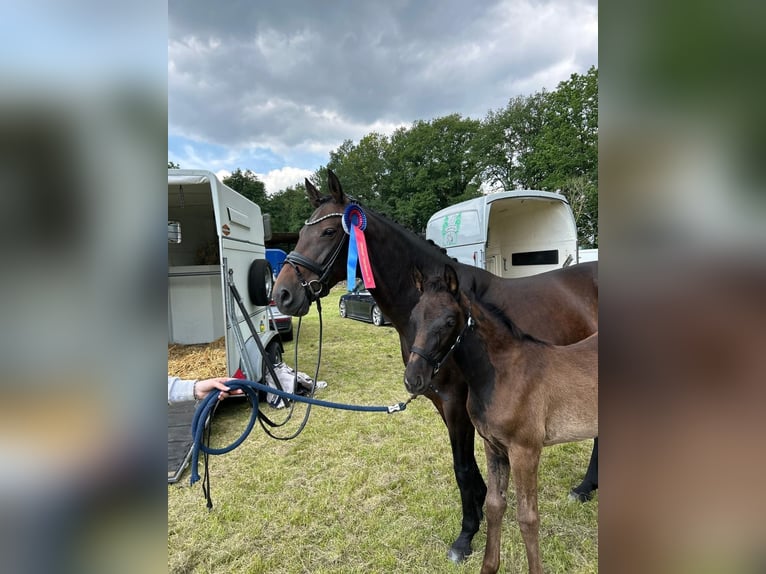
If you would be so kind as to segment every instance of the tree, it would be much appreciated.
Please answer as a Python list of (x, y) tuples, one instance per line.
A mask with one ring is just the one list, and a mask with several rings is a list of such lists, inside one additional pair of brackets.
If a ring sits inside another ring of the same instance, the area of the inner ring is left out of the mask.
[(529, 96), (512, 98), (504, 109), (489, 112), (483, 123), (477, 146), (481, 160), (482, 179), (492, 187), (507, 189), (523, 188), (559, 191), (569, 198), (578, 226), (578, 234), (582, 246), (598, 246), (598, 71), (593, 67), (584, 75), (572, 74), (568, 80), (561, 82), (553, 92), (542, 91)]
[(587, 248), (598, 248), (598, 196), (596, 187), (584, 176), (575, 176), (568, 179), (560, 191), (567, 199), (574, 215), (578, 236), (578, 245)]
[(572, 74), (569, 80), (562, 81), (553, 92), (542, 91), (532, 95), (512, 98), (504, 109), (489, 112), (482, 125), (482, 133), (477, 146), (481, 151), (482, 163), (482, 177), (489, 185), (506, 189), (531, 188), (554, 191), (562, 189), (572, 177), (584, 176), (589, 183), (598, 186), (598, 74), (594, 66), (585, 75)]
[(179, 169), (180, 167), (180, 165), (172, 161), (168, 161), (168, 169)]
[(307, 199), (305, 188), (303, 184), (299, 184), (280, 191), (276, 193), (269, 198), (268, 205), (263, 209), (271, 215), (271, 225), (273, 230), (278, 231), (299, 231), (313, 211), (313, 209)]
[(597, 185), (598, 177), (598, 84), (597, 70), (593, 67), (584, 75), (572, 74), (569, 80), (561, 82), (556, 90), (546, 95), (542, 113), (542, 128), (534, 139), (534, 151), (532, 167), (537, 171), (535, 178), (540, 188), (551, 190), (561, 190), (570, 178), (582, 176), (591, 184)]
[(547, 93), (543, 91), (527, 97), (521, 96), (511, 99), (505, 109), (489, 112), (482, 125), (480, 137), (476, 141), (483, 181), (493, 188), (509, 190), (525, 187), (535, 187), (532, 182), (539, 169), (534, 166), (535, 142), (543, 127), (542, 111)]
[(382, 199), (392, 216), (402, 224), (417, 232), (422, 232), (433, 212), (458, 201), (479, 195), (479, 180), (480, 166), (474, 146), (481, 122), (454, 114), (426, 122), (416, 121), (410, 129), (400, 128), (392, 135), (386, 159), (387, 183)]
[(473, 145), (481, 123), (454, 114), (427, 122), (418, 120), (409, 128), (399, 128), (390, 138), (374, 132), (364, 136), (357, 145), (348, 140), (330, 154), (330, 162), (314, 175), (320, 189), (326, 189), (327, 169), (332, 169), (340, 178), (346, 192), (373, 208), (391, 217), (414, 231), (423, 231), (431, 213), (450, 204), (479, 194), (479, 165)]
[(427, 121), (416, 121), (409, 127), (399, 128), (389, 137), (373, 132), (363, 137), (358, 144), (348, 140), (330, 154), (330, 161), (313, 175), (314, 183), (327, 190), (327, 169), (333, 169), (339, 176), (346, 192), (416, 232), (423, 231), (428, 220), (435, 211), (460, 201), (479, 196), (482, 184), (504, 189), (527, 188), (561, 192), (569, 198), (576, 216), (581, 245), (598, 246), (598, 70), (593, 66), (585, 75), (573, 74), (552, 92), (544, 90), (531, 95), (513, 97), (505, 108), (490, 112), (482, 122), (454, 114)]
[(260, 206), (265, 207), (267, 203), (267, 198), (264, 184), (258, 178), (255, 173), (248, 169), (244, 172), (239, 168), (229, 176), (223, 179), (223, 183)]
[(355, 146), (351, 140), (347, 140), (336, 150), (330, 152), (330, 160), (325, 168), (321, 168), (317, 174), (321, 187), (326, 186), (327, 178), (326, 170), (331, 169), (337, 174), (343, 184), (344, 190), (350, 195), (376, 210), (384, 210), (382, 199), (384, 193), (386, 174), (385, 158), (390, 144), (387, 137), (376, 132), (372, 132), (360, 139), (359, 143)]

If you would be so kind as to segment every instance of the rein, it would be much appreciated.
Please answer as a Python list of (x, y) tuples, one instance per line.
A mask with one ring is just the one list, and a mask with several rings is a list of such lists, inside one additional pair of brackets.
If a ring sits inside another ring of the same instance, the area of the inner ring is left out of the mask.
[[(409, 403), (416, 398), (413, 394), (406, 401), (387, 406), (365, 406), (331, 402), (313, 398), (322, 355), (323, 326), (320, 296), (327, 276), (345, 241), (341, 240), (332, 253), (325, 270), (320, 269), (320, 290), (312, 291), (302, 278), (298, 269), (291, 263), (307, 291), (316, 295), (317, 310), (319, 315), (319, 348), (315, 373), (309, 397), (282, 390), (271, 362), (265, 361), (266, 366), (277, 388), (257, 382), (241, 379), (229, 380), (226, 384), (232, 389), (241, 389), (251, 403), (251, 415), (245, 429), (240, 436), (228, 446), (220, 448), (213, 448), (209, 446), (212, 429), (212, 417), (219, 403), (217, 392), (209, 393), (198, 405), (192, 421), (192, 456), (191, 485), (195, 484), (201, 478), (198, 472), (199, 452), (204, 454), (205, 477), (203, 481), (203, 492), (207, 501), (207, 507), (210, 511), (213, 505), (211, 496), (210, 477), (208, 466), (208, 455), (218, 455), (230, 452), (242, 444), (251, 432), (257, 419), (266, 434), (272, 438), (285, 441), (297, 437), (304, 429), (307, 423), (312, 405), (335, 409), (362, 412), (385, 412), (389, 414), (404, 411)], [(259, 392), (270, 393), (290, 401), (290, 408), (286, 419), (280, 423), (273, 423), (259, 408)], [(268, 427), (276, 428), (283, 426), (291, 419), (296, 402), (308, 404), (304, 417), (297, 430), (289, 436), (277, 436)], [(233, 296), (245, 318), (262, 355), (266, 357), (266, 352), (253, 326), (235, 285), (231, 283), (230, 287)], [(297, 388), (298, 364), (298, 345), (302, 320), (299, 320), (296, 336), (295, 353), (295, 388)], [(295, 261), (315, 272), (317, 269), (312, 262), (299, 254), (291, 253)], [(306, 224), (315, 224), (322, 220), (343, 214), (330, 214)], [(204, 440), (205, 422), (209, 421), (207, 429), (207, 445)], [(309, 267), (303, 261), (308, 262)]]
[[(192, 449), (190, 485), (195, 484), (201, 478), (198, 472), (199, 455), (201, 451), (205, 456), (205, 479), (203, 483), (203, 491), (207, 501), (207, 507), (209, 511), (213, 507), (210, 487), (207, 455), (217, 455), (229, 453), (242, 444), (251, 432), (257, 419), (263, 427), (263, 419), (271, 426), (276, 426), (259, 409), (259, 392), (271, 393), (294, 402), (308, 403), (310, 409), (312, 405), (328, 408), (359, 412), (383, 412), (389, 414), (404, 411), (409, 403), (417, 397), (412, 395), (406, 401), (386, 406), (377, 406), (355, 405), (322, 400), (289, 392), (261, 383), (240, 379), (227, 381), (227, 385), (231, 390), (241, 389), (251, 404), (251, 414), (247, 424), (240, 436), (227, 446), (218, 448), (209, 447), (204, 441), (205, 423), (214, 413), (219, 403), (218, 393), (214, 392), (208, 394), (200, 403), (195, 411), (191, 426), (193, 440)], [(281, 440), (293, 438), (299, 434), (305, 424), (305, 418), (304, 423), (296, 433), (289, 437), (276, 437), (264, 428), (269, 436)], [(208, 444), (211, 435), (212, 423), (207, 428)]]

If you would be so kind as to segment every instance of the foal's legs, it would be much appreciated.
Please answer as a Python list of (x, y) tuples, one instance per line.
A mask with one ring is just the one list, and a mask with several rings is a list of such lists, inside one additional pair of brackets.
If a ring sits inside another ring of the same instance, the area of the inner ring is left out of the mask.
[(525, 545), (530, 574), (543, 574), (539, 548), (539, 520), (537, 494), (538, 467), (542, 446), (528, 446), (515, 443), (510, 445), (509, 453), (517, 500), (517, 518)]
[(500, 554), (500, 542), (503, 516), (507, 505), (506, 496), (509, 479), (509, 462), (507, 453), (501, 449), (497, 449), (485, 440), (485, 450), (487, 461), (487, 484), (488, 488), (486, 500), (487, 510), (487, 538), (481, 574), (494, 574), (499, 570)]

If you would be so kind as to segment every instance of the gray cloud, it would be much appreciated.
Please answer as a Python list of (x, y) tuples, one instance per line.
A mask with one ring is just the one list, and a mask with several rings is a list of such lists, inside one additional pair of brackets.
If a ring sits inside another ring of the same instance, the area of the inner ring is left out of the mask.
[(532, 2), (443, 0), (371, 2), (316, 2), (311, 0), (272, 2), (211, 2), (200, 0), (169, 3), (169, 124), (171, 133), (226, 146), (265, 146), (273, 148), (333, 149), (344, 139), (357, 139), (372, 130), (390, 131), (393, 127), (454, 113), (477, 118), (506, 104), (511, 97), (554, 86), (574, 72), (582, 73), (597, 62), (596, 0)]

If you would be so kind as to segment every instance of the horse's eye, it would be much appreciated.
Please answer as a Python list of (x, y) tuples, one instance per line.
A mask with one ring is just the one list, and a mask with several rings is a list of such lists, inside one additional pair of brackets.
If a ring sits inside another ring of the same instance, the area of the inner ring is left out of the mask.
[(456, 322), (454, 318), (451, 317), (447, 319), (447, 325), (451, 328), (455, 326), (456, 324)]
[(325, 228), (322, 233), (322, 237), (331, 237), (335, 235), (337, 231), (335, 228)]

